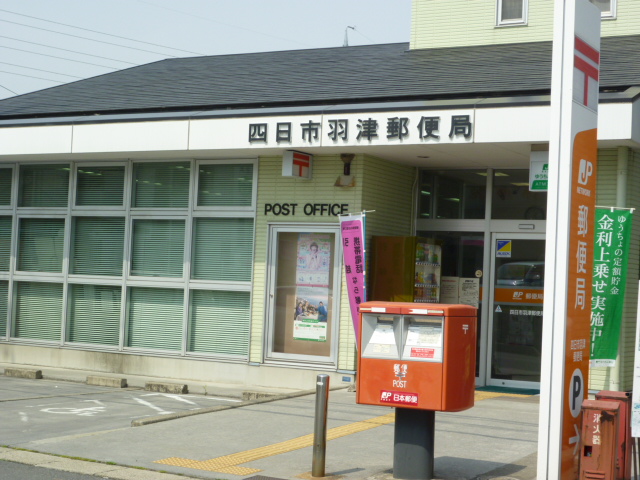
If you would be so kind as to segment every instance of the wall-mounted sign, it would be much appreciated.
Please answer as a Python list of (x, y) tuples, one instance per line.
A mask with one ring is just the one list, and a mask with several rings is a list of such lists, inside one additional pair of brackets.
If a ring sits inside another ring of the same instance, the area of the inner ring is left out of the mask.
[(282, 176), (308, 179), (312, 179), (312, 169), (313, 157), (312, 155), (296, 151), (289, 150), (284, 152), (283, 156), (282, 171)]
[(349, 204), (309, 203), (303, 205), (296, 203), (266, 203), (264, 210), (264, 215), (286, 216), (303, 214), (306, 216), (335, 216), (347, 214), (349, 208)]
[(529, 190), (537, 192), (546, 192), (548, 189), (548, 168), (549, 164), (548, 159), (549, 155), (548, 151), (531, 152), (530, 160), (529, 183)]

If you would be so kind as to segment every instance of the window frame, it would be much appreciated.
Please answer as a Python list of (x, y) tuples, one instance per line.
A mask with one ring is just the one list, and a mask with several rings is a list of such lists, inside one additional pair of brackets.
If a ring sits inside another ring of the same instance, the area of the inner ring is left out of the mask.
[[(131, 213), (131, 215), (140, 214), (147, 212), (155, 213), (160, 212), (168, 212), (179, 215), (183, 213), (186, 215), (192, 208), (192, 199), (195, 194), (194, 191), (193, 179), (194, 175), (191, 173), (196, 167), (193, 158), (168, 158), (166, 159), (131, 159), (129, 169), (128, 184), (124, 186), (129, 190), (126, 196), (128, 209)], [(135, 175), (136, 165), (145, 164), (161, 164), (163, 163), (188, 163), (190, 170), (189, 180), (187, 190), (187, 201), (185, 206), (181, 207), (135, 206), (134, 203), (137, 197), (136, 185), (135, 184), (136, 179)]]
[[(192, 200), (192, 211), (194, 212), (210, 214), (216, 212), (216, 216), (255, 216), (257, 208), (258, 160), (255, 158), (235, 158), (233, 159), (217, 159), (197, 160), (194, 165), (195, 170)], [(198, 195), (200, 180), (200, 165), (215, 165), (243, 164), (247, 164), (252, 165), (253, 169), (251, 204), (250, 206), (202, 206), (198, 205)]]
[(0, 169), (10, 169), (11, 171), (10, 201), (10, 205), (0, 205), (0, 212), (7, 212), (7, 215), (13, 214), (13, 211), (17, 204), (17, 197), (18, 181), (17, 176), (18, 168), (18, 164), (0, 163)]
[(518, 19), (508, 19), (506, 20), (502, 18), (502, 10), (503, 0), (497, 0), (496, 5), (496, 27), (520, 26), (524, 26), (528, 24), (528, 0), (522, 0), (522, 17)]
[[(74, 187), (73, 180), (73, 161), (69, 160), (56, 161), (20, 163), (16, 163), (14, 174), (14, 187), (12, 192), (14, 196), (13, 203), (20, 212), (31, 212), (43, 214), (43, 211), (49, 212), (53, 215), (59, 212), (65, 214), (69, 211), (71, 202), (72, 194)], [(67, 185), (67, 197), (65, 205), (45, 206), (21, 205), (20, 203), (23, 191), (22, 184), (23, 178), (21, 174), (22, 167), (37, 166), (53, 166), (55, 165), (64, 165), (68, 168)]]
[[(122, 161), (114, 162), (96, 162), (85, 161), (74, 163), (72, 179), (73, 192), (72, 190), (71, 209), (75, 212), (81, 212), (98, 211), (102, 214), (111, 211), (123, 212), (131, 202), (131, 188), (127, 188), (132, 182), (131, 176), (132, 162), (126, 162)], [(123, 203), (121, 206), (97, 205), (90, 206), (84, 205), (77, 205), (78, 190), (79, 180), (78, 169), (82, 168), (99, 167), (116, 167), (124, 167), (123, 190)]]
[(617, 0), (609, 0), (610, 3), (608, 11), (601, 11), (601, 18), (607, 20), (613, 20), (617, 18)]

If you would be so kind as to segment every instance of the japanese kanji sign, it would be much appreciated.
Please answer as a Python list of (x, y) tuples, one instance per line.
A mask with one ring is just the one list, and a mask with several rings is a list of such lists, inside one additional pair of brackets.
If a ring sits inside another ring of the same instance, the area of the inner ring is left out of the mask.
[(257, 121), (251, 119), (245, 122), (247, 145), (254, 147), (279, 147), (300, 148), (324, 146), (422, 144), (473, 143), (475, 126), (475, 116), (473, 111), (454, 110), (452, 111), (408, 111), (396, 112), (391, 116), (379, 113), (363, 114), (345, 114), (338, 117), (311, 115), (304, 117), (268, 117)]
[(360, 303), (366, 301), (365, 278), (365, 257), (364, 214), (340, 216), (342, 242), (343, 248), (346, 279), (350, 307), (356, 338), (356, 345), (358, 345), (360, 333), (358, 328), (359, 322), (359, 314), (358, 310)]
[(591, 320), (591, 351), (590, 358), (592, 367), (615, 367), (623, 310), (631, 232), (632, 212), (628, 210), (600, 209), (596, 209)]
[(582, 423), (581, 403), (588, 395), (593, 261), (598, 139), (597, 124), (599, 61), (601, 16), (598, 8), (587, 0), (562, 0), (554, 3), (554, 26), (548, 179), (547, 238), (545, 262), (552, 274), (545, 277), (541, 375), (541, 398), (538, 461), (538, 478), (574, 480), (579, 476), (580, 427)]

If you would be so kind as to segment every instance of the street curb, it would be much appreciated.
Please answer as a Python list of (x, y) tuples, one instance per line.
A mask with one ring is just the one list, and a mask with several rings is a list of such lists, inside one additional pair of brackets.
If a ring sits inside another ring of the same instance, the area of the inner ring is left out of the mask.
[(124, 378), (116, 378), (112, 377), (96, 376), (92, 375), (86, 377), (86, 384), (96, 386), (104, 386), (116, 388), (127, 388), (127, 380)]
[[(143, 426), (166, 421), (197, 415), (222, 411), (244, 407), (251, 405), (266, 403), (293, 398), (316, 394), (316, 389), (311, 389), (285, 394), (273, 395), (269, 397), (256, 399), (239, 403), (234, 405), (225, 405), (212, 407), (169, 414), (153, 416), (131, 421), (131, 427)], [(332, 391), (346, 389), (348, 386), (340, 386), (329, 389)]]
[(153, 381), (145, 382), (145, 390), (147, 391), (164, 393), (177, 394), (188, 394), (188, 385), (184, 384), (173, 383)]
[(43, 378), (41, 370), (34, 369), (18, 368), (4, 368), (4, 375), (8, 377), (22, 378), (31, 379), (41, 379)]

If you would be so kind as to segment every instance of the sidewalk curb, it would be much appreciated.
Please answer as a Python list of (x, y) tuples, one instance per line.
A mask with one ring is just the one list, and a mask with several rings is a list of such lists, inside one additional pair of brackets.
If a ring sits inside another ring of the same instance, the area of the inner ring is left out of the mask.
[[(222, 411), (239, 408), (253, 405), (266, 403), (316, 394), (316, 389), (310, 389), (286, 394), (274, 395), (267, 397), (246, 401), (233, 405), (225, 405), (206, 408), (169, 414), (153, 416), (131, 421), (131, 427), (138, 427), (171, 420), (197, 415)], [(346, 389), (349, 387), (347, 386), (330, 387), (330, 391)]]

